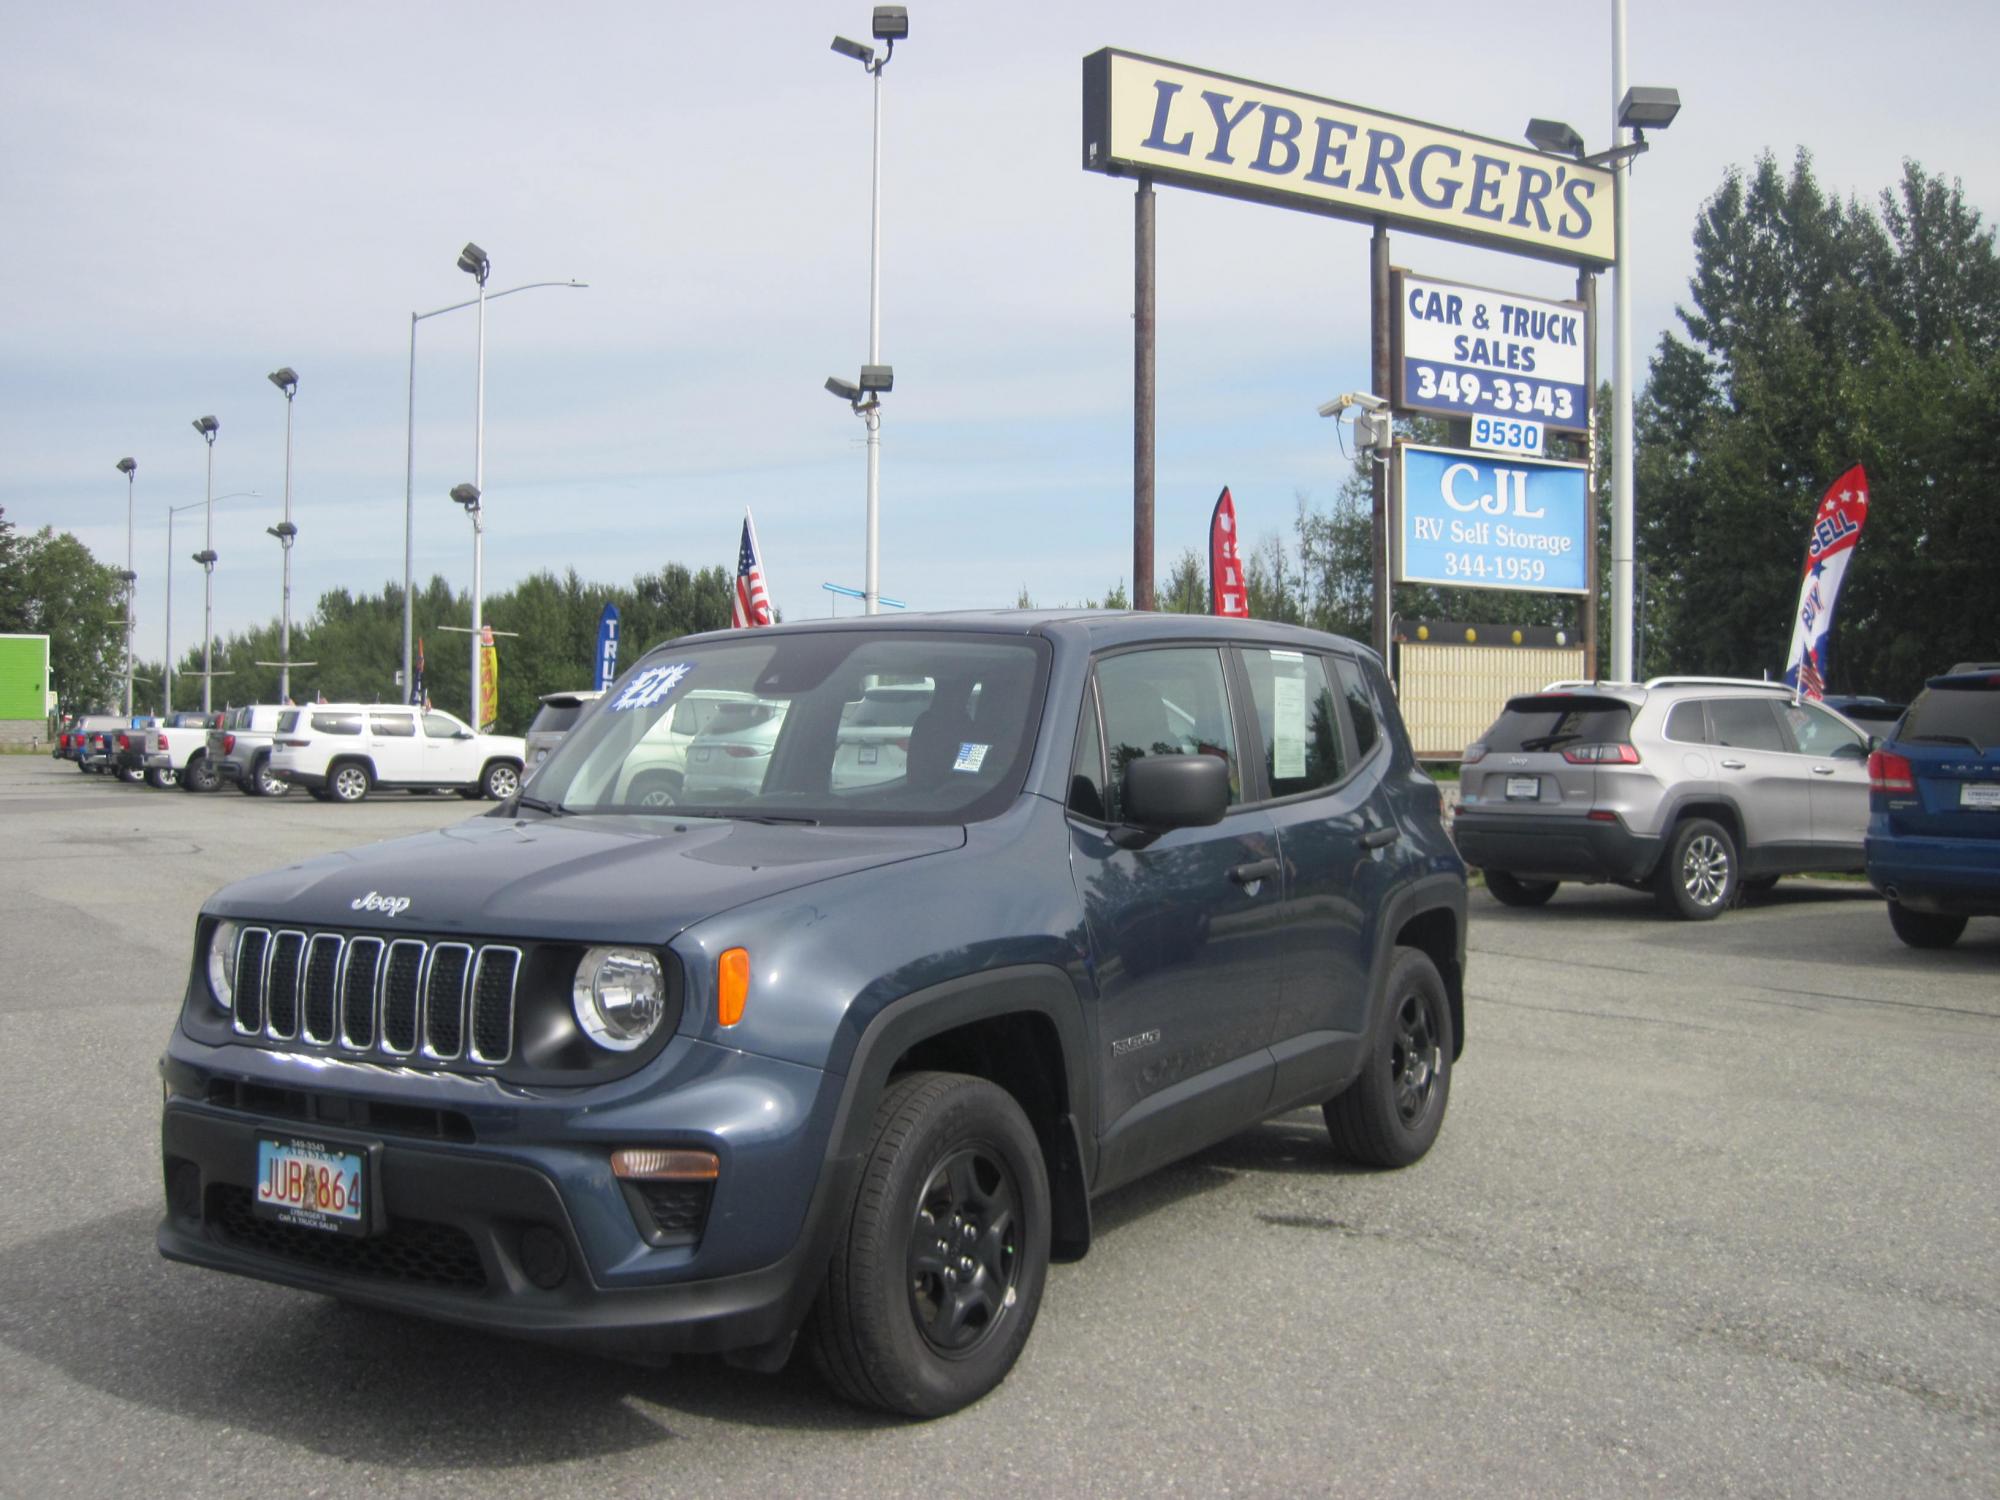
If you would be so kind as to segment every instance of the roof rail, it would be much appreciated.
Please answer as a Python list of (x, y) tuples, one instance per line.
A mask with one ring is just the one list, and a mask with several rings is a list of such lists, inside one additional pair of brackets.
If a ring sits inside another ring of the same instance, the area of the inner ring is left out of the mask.
[(1647, 689), (1690, 686), (1718, 686), (1759, 689), (1794, 697), (1798, 690), (1794, 685), (1779, 681), (1711, 676), (1663, 676), (1648, 680), (1644, 685)]
[(1638, 689), (1642, 684), (1631, 682), (1621, 682), (1605, 679), (1585, 680), (1561, 680), (1549, 683), (1537, 691), (1546, 692), (1586, 689)]

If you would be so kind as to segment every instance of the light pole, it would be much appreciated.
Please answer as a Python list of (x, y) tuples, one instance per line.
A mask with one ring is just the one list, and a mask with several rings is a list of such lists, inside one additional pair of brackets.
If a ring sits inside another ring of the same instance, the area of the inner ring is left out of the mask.
[(193, 556), (204, 566), (205, 580), (202, 710), (205, 715), (211, 711), (212, 668), (212, 584), (213, 568), (217, 559), (212, 542), (213, 474), (213, 449), (220, 426), (214, 416), (208, 415), (193, 420), (192, 425), (207, 445), (207, 489), (205, 539), (204, 549)]
[[(859, 60), (872, 79), (873, 105), (871, 183), (869, 350), (858, 387), (851, 396), (831, 379), (826, 388), (847, 400), (867, 426), (866, 556), (865, 561), (865, 613), (879, 613), (879, 510), (880, 394), (892, 389), (891, 367), (881, 364), (879, 306), (880, 280), (880, 226), (882, 73), (893, 56), (894, 41), (908, 39), (907, 7), (897, 5), (875, 6), (872, 17), (872, 37), (887, 44), (878, 60), (874, 48), (837, 36), (830, 45), (836, 53)], [(871, 399), (858, 399), (865, 391)]]
[[(413, 551), (414, 529), (413, 478), (414, 454), (414, 370), (417, 324), (423, 320), (479, 304), (482, 299), (476, 297), (426, 312), (411, 313), (406, 426), (406, 522), (403, 606), (402, 674), (406, 695), (413, 690)], [(584, 289), (590, 284), (571, 279), (567, 281), (535, 281), (484, 295), (484, 300), (491, 301), (523, 291), (549, 287)]]
[(165, 575), (165, 632), (162, 687), (163, 716), (172, 712), (173, 657), (171, 648), (172, 630), (172, 590), (173, 522), (176, 515), (236, 498), (259, 497), (259, 491), (251, 490), (229, 494), (168, 509), (167, 544), (167, 565)]
[(136, 573), (134, 569), (133, 494), (136, 460), (130, 457), (123, 457), (115, 467), (128, 478), (128, 552), (126, 569), (120, 574), (125, 590), (125, 676), (124, 713), (129, 721), (133, 711), (133, 670), (132, 639), (133, 635)]
[(283, 554), (279, 697), (281, 702), (290, 702), (289, 677), (289, 622), (291, 587), (291, 552), (297, 532), (292, 520), (292, 419), (293, 403), (298, 385), (298, 375), (289, 367), (282, 367), (266, 376), (283, 394), (287, 402), (284, 486), (284, 517), (280, 526), (266, 530), (280, 541)]
[(452, 492), (453, 498), (465, 504), (474, 525), (474, 553), (471, 608), (470, 700), (471, 710), (469, 721), (476, 732), (484, 728), (481, 717), (481, 662), (483, 530), (482, 516), (483, 474), (484, 347), (485, 290), (491, 269), (490, 258), (476, 243), (468, 242), (457, 259), (458, 268), (474, 276), (479, 287), (476, 377), (475, 438), (475, 471), (469, 502), (460, 496), (462, 486)]

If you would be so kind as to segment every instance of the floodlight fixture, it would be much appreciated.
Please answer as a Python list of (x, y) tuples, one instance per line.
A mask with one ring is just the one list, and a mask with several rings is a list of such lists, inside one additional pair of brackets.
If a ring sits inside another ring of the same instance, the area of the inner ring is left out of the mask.
[(873, 8), (872, 25), (872, 34), (875, 39), (892, 42), (907, 39), (909, 32), (907, 7), (899, 5), (880, 5)]
[(825, 383), (825, 389), (840, 399), (853, 403), (858, 403), (862, 395), (862, 388), (856, 384), (837, 377), (828, 377)]
[(481, 492), (477, 486), (469, 483), (462, 483), (453, 487), (449, 493), (451, 499), (469, 509), (478, 507), (481, 499)]
[(1539, 149), (1550, 153), (1581, 158), (1585, 142), (1580, 133), (1565, 122), (1534, 118), (1528, 122), (1525, 134), (1528, 141)]
[(838, 53), (862, 62), (866, 66), (872, 68), (875, 53), (872, 47), (836, 35), (831, 44), (831, 49)]
[(289, 367), (283, 367), (270, 373), (267, 378), (271, 383), (283, 392), (288, 400), (293, 399), (298, 385), (298, 375)]
[(484, 287), (491, 268), (488, 254), (474, 242), (467, 242), (457, 260), (458, 268), (474, 276), (480, 286)]
[(219, 423), (213, 415), (206, 415), (193, 420), (192, 425), (212, 448), (219, 431)]
[(125, 474), (129, 477), (135, 473), (137, 467), (136, 460), (130, 457), (120, 458), (116, 465), (117, 471)]
[(287, 545), (298, 533), (298, 528), (289, 521), (283, 521), (275, 526), (266, 528), (267, 534), (271, 535)]
[(865, 393), (887, 393), (893, 389), (893, 366), (886, 364), (864, 364), (859, 371), (859, 389)]
[(1672, 124), (1680, 109), (1680, 99), (1676, 89), (1665, 87), (1634, 86), (1628, 88), (1619, 106), (1617, 119), (1621, 126), (1639, 131), (1665, 128)]
[(205, 549), (192, 554), (192, 559), (206, 568), (212, 568), (218, 560), (218, 554), (212, 549)]

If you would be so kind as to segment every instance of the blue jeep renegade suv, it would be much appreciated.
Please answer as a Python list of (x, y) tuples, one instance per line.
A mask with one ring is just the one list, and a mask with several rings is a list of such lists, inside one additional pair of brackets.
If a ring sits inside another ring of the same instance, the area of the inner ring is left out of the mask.
[(456, 827), (298, 863), (224, 888), (200, 912), (184, 1005), (164, 1060), (165, 1256), (401, 1312), (628, 1354), (710, 1350), (772, 1369), (803, 1339), (834, 1388), (857, 1401), (920, 1417), (961, 1408), (1002, 1380), (1031, 1332), (1049, 1265), (1087, 1252), (1093, 1197), (1285, 1110), (1321, 1104), (1336, 1152), (1376, 1167), (1415, 1163), (1437, 1137), (1463, 1032), (1466, 880), (1376, 657), (1338, 637), (1281, 626), (1189, 616), (1073, 612), (852, 619), (687, 637), (651, 651), (594, 705), (513, 801)]

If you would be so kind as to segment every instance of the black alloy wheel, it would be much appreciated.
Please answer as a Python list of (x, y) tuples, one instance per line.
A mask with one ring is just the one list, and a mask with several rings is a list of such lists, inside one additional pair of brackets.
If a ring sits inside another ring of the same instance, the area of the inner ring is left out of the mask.
[(1019, 1187), (1003, 1155), (984, 1144), (969, 1146), (938, 1165), (921, 1191), (908, 1238), (911, 1307), (921, 1333), (932, 1348), (952, 1358), (967, 1354), (995, 1335), (1017, 1298), (1021, 1261)]
[(1341, 1093), (1325, 1103), (1322, 1112), (1335, 1150), (1347, 1160), (1388, 1169), (1408, 1166), (1423, 1157), (1437, 1138), (1447, 1106), (1455, 1042), (1449, 1000), (1441, 975), (1428, 955), (1417, 949), (1398, 948), (1387, 987), (1389, 1008), (1358, 1077)]

